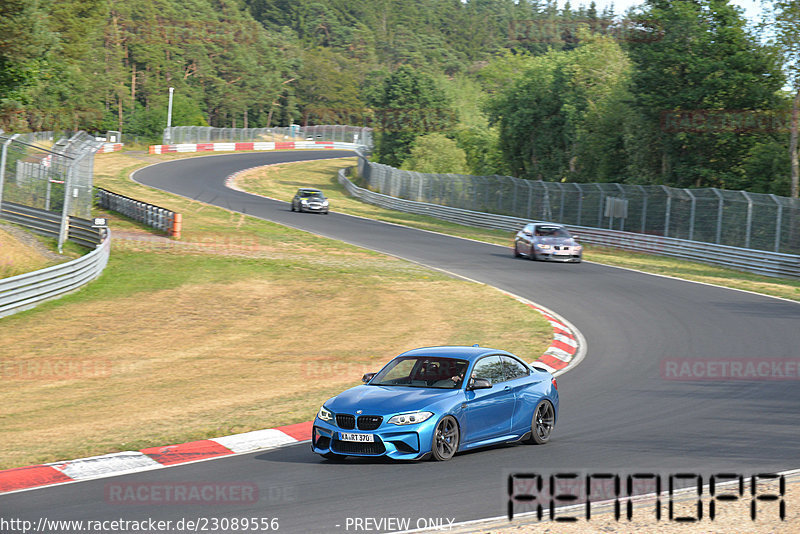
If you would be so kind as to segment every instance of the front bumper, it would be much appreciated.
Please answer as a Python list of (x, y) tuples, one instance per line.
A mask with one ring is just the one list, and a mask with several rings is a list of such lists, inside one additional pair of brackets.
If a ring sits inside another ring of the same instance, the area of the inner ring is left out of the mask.
[(582, 259), (582, 251), (567, 250), (565, 255), (564, 250), (544, 249), (538, 249), (536, 252), (536, 258), (545, 261), (568, 262), (580, 262)]
[(328, 207), (320, 204), (308, 204), (306, 205), (300, 204), (300, 212), (311, 212), (328, 213)]
[[(431, 445), (437, 417), (432, 417), (428, 421), (415, 425), (400, 426), (383, 423), (376, 430), (370, 431), (343, 429), (334, 424), (315, 418), (312, 433), (312, 451), (318, 454), (326, 454), (331, 453), (347, 456), (378, 457), (382, 456), (399, 460), (417, 460), (430, 453)], [(352, 434), (372, 434), (374, 442), (350, 442), (339, 439), (342, 432)]]

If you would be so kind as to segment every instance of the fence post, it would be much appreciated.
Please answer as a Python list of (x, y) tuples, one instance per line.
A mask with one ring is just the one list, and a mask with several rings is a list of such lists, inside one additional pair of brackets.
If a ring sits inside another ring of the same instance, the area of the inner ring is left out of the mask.
[(72, 185), (76, 161), (72, 161), (67, 170), (64, 183), (64, 199), (59, 232), (58, 245), (58, 252), (63, 253), (63, 243), (68, 239), (69, 221), (69, 209)]
[(774, 248), (774, 252), (779, 252), (780, 246), (782, 215), (783, 207), (776, 195), (770, 193), (770, 196), (776, 204), (778, 208), (778, 211), (776, 219), (775, 241)]
[(593, 185), (599, 190), (600, 194), (598, 205), (598, 215), (596, 228), (602, 228), (603, 224), (602, 223), (604, 203), (606, 197), (605, 192), (600, 184), (596, 183)]
[[(621, 198), (627, 200), (627, 196), (625, 188), (620, 184), (619, 183), (615, 183), (621, 194)], [(624, 223), (627, 216), (627, 208), (626, 208), (624, 217), (620, 217), (620, 222), (619, 229), (620, 231), (624, 231)]]
[(691, 198), (690, 221), (688, 238), (690, 241), (693, 240), (694, 227), (695, 222), (696, 204), (696, 198), (687, 187), (684, 190)]
[(672, 199), (671, 190), (667, 186), (661, 185), (661, 187), (667, 195), (665, 214), (664, 237), (669, 237), (669, 231), (671, 212), (671, 204)]
[(724, 197), (717, 188), (712, 188), (712, 191), (717, 195), (718, 199), (718, 213), (717, 217), (716, 238), (716, 244), (721, 244), (722, 221), (723, 217), (724, 203)]
[(752, 223), (752, 212), (753, 204), (752, 199), (746, 191), (740, 191), (747, 200), (748, 204), (747, 213), (746, 234), (745, 239), (745, 248), (750, 248), (751, 231)]
[(2, 206), (2, 201), (4, 185), (5, 172), (7, 160), (7, 152), (9, 144), (17, 137), (21, 134), (14, 134), (3, 143), (2, 147), (2, 151), (0, 155), (0, 210)]

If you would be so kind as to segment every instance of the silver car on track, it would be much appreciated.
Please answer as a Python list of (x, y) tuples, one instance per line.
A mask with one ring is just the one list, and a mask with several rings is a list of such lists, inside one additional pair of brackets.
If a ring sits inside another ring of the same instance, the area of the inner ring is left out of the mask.
[(564, 226), (550, 223), (529, 223), (515, 235), (514, 252), (515, 257), (525, 256), (531, 259), (538, 260), (570, 262), (578, 263), (582, 261), (582, 247)]
[(320, 190), (311, 188), (300, 188), (292, 200), (291, 207), (291, 211), (308, 212), (313, 212), (322, 213), (327, 215), (329, 211), (329, 201)]

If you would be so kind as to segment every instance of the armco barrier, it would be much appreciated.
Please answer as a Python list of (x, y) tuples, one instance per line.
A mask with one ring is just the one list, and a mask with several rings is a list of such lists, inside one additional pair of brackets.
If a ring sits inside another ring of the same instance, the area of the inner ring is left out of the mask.
[(95, 238), (100, 244), (95, 250), (81, 257), (66, 263), (0, 280), (0, 318), (32, 307), (44, 301), (61, 296), (86, 284), (100, 275), (108, 262), (111, 238), (107, 230), (101, 235), (99, 231), (94, 228)]
[(226, 142), (204, 143), (195, 143), (164, 145), (151, 145), (148, 151), (152, 154), (204, 152), (235, 151), (264, 151), (294, 149), (326, 149), (357, 150), (364, 149), (364, 145), (343, 142), (325, 141), (287, 141), (283, 142)]
[(176, 238), (180, 238), (181, 226), (182, 221), (181, 214), (176, 212), (121, 195), (102, 188), (96, 188), (96, 198), (99, 206), (119, 213), (153, 228), (159, 229)]
[[(0, 218), (28, 228), (36, 233), (57, 239), (59, 238), (61, 219), (61, 215), (49, 211), (20, 204), (4, 201), (0, 210)], [(91, 248), (101, 243), (101, 239), (98, 230), (92, 227), (92, 221), (75, 217), (68, 217), (68, 239), (81, 245)]]
[[(574, 226), (567, 227), (585, 243), (669, 256), (721, 266), (765, 275), (800, 279), (800, 256), (726, 246), (693, 241), (612, 230)], [(472, 211), (433, 204), (400, 199), (374, 192), (358, 187), (347, 178), (344, 170), (340, 170), (338, 176), (339, 181), (351, 195), (372, 204), (391, 209), (434, 217), (463, 225), (510, 231), (516, 231), (532, 220), (507, 216)]]

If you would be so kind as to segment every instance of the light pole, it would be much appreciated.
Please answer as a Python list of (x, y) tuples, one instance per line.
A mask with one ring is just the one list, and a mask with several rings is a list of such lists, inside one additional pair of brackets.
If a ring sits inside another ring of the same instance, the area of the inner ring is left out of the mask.
[(165, 138), (166, 144), (171, 144), (172, 139), (171, 134), (172, 106), (173, 100), (174, 87), (169, 87), (168, 113), (167, 120), (167, 128)]

